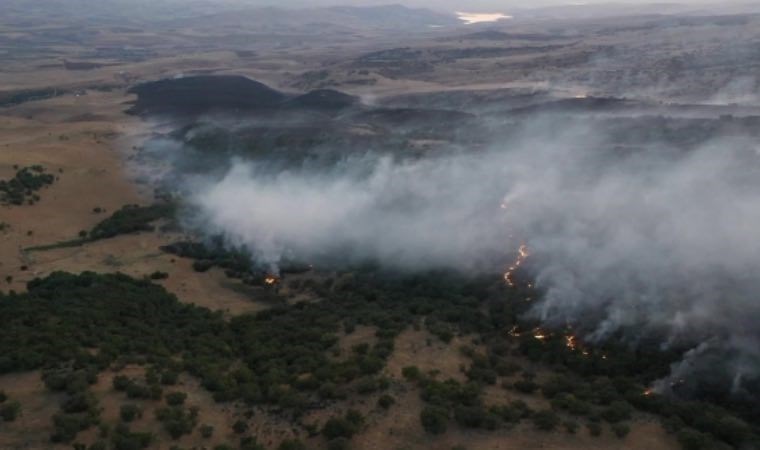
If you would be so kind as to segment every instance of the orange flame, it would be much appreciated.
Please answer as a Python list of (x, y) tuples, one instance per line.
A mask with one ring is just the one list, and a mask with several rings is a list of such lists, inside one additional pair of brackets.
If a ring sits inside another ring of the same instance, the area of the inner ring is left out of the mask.
[(274, 285), (278, 283), (279, 281), (280, 280), (276, 277), (272, 275), (267, 275), (264, 279), (265, 284), (270, 285)]
[(504, 275), (504, 279), (510, 287), (515, 287), (515, 283), (513, 277), (514, 273), (524, 262), (528, 258), (530, 254), (526, 245), (522, 244), (518, 250), (518, 255), (516, 259), (513, 264), (509, 267)]

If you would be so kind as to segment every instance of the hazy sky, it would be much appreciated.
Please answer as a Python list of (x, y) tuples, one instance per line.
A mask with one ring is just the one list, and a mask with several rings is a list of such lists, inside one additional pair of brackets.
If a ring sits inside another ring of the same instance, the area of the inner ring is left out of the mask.
[(461, 11), (484, 10), (503, 11), (516, 8), (523, 9), (552, 5), (597, 4), (623, 3), (628, 4), (671, 3), (699, 5), (712, 2), (704, 0), (567, 0), (533, 0), (529, 2), (522, 0), (469, 0), (465, 1), (459, 0), (247, 0), (256, 4), (262, 4), (284, 6), (299, 6), (350, 5), (365, 6), (383, 4), (403, 4), (407, 6), (426, 7), (441, 10)]

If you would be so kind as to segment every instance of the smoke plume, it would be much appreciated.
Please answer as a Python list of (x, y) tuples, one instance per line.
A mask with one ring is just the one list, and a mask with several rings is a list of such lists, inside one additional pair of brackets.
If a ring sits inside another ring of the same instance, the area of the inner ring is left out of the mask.
[[(262, 261), (275, 267), (284, 252), (293, 251), (307, 258), (317, 258), (337, 252), (374, 259), (389, 267), (407, 269), (451, 267), (467, 270), (500, 270), (493, 265), (512, 256), (523, 242), (530, 248), (537, 286), (544, 294), (530, 314), (550, 324), (568, 324), (585, 331), (587, 340), (602, 340), (615, 334), (634, 344), (648, 334), (662, 337), (663, 347), (694, 348), (681, 363), (689, 365), (716, 351), (733, 358), (725, 367), (738, 390), (745, 378), (759, 375), (758, 337), (760, 270), (760, 150), (752, 140), (739, 137), (717, 138), (688, 151), (655, 144), (636, 149), (614, 148), (611, 138), (592, 126), (569, 126), (538, 119), (517, 138), (495, 143), (487, 150), (469, 151), (412, 160), (370, 156), (349, 158), (330, 170), (314, 171), (296, 169), (271, 173), (264, 163), (237, 161), (223, 178), (198, 189), (194, 198), (207, 226), (251, 247)], [(680, 366), (673, 369), (674, 377), (684, 368)]]

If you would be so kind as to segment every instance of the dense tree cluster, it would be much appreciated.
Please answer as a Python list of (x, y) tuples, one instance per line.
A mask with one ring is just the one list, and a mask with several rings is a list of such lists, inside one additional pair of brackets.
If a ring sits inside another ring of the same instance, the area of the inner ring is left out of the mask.
[[(105, 275), (56, 273), (29, 283), (27, 293), (0, 295), (0, 321), (5, 326), (0, 338), (0, 373), (44, 368), (44, 380), (49, 389), (66, 394), (54, 419), (54, 441), (72, 441), (78, 432), (99, 423), (98, 403), (87, 390), (103, 369), (128, 362), (147, 365), (145, 380), (114, 376), (113, 387), (130, 399), (165, 400), (167, 405), (156, 414), (170, 435), (177, 437), (195, 430), (198, 412), (184, 406), (184, 393), (163, 391), (175, 384), (183, 371), (195, 375), (219, 402), (239, 400), (251, 405), (267, 406), (293, 418), (354, 392), (361, 395), (378, 392), (378, 406), (391, 409), (394, 397), (383, 393), (390, 383), (380, 374), (394, 348), (394, 339), (404, 328), (424, 326), (443, 341), (460, 333), (477, 334), (484, 350), (462, 349), (472, 362), (464, 371), (469, 381), (441, 380), (414, 367), (403, 368), (403, 376), (418, 386), (425, 405), (419, 420), (429, 433), (442, 433), (452, 426), (487, 429), (511, 426), (522, 420), (530, 420), (538, 429), (576, 431), (581, 420), (593, 434), (601, 433), (603, 421), (619, 437), (624, 437), (635, 409), (664, 416), (667, 426), (687, 448), (715, 448), (717, 442), (738, 447), (756, 441), (757, 428), (718, 407), (642, 394), (645, 385), (666, 371), (667, 358), (629, 350), (608, 346), (592, 349), (569, 348), (561, 332), (545, 332), (539, 340), (529, 331), (534, 325), (518, 319), (523, 312), (519, 295), (487, 277), (474, 279), (443, 272), (401, 276), (377, 271), (370, 266), (323, 281), (302, 281), (293, 287), (316, 295), (321, 301), (281, 304), (255, 314), (245, 314), (226, 321), (221, 314), (180, 302), (158, 285), (117, 274)], [(521, 401), (487, 407), (482, 398), (483, 387), (501, 381), (505, 388), (543, 395), (549, 400), (552, 409), (534, 412)], [(331, 448), (345, 448), (362, 421), (349, 416), (333, 418), (321, 428)], [(152, 437), (131, 431), (126, 423), (140, 413), (125, 404), (120, 428), (109, 434), (113, 448), (139, 448)], [(374, 326), (377, 330), (374, 344), (361, 343), (342, 355), (337, 353), (340, 333), (350, 333), (358, 325)], [(516, 357), (543, 362), (554, 368), (557, 376), (540, 380), (514, 362)], [(203, 427), (202, 434), (214, 433)]]
[[(130, 205), (125, 205), (111, 215), (94, 226), (90, 231), (82, 230), (76, 239), (45, 245), (27, 248), (26, 251), (41, 251), (59, 248), (80, 246), (84, 244), (121, 235), (154, 230), (153, 223), (161, 219), (173, 219), (176, 206), (170, 203), (160, 203), (148, 206)], [(161, 279), (163, 274), (158, 272), (153, 275)]]
[[(227, 277), (239, 279), (246, 284), (256, 286), (264, 286), (268, 268), (255, 263), (255, 259), (251, 251), (244, 247), (230, 247), (224, 240), (222, 236), (213, 236), (205, 242), (180, 241), (161, 247), (162, 251), (182, 257), (194, 259), (193, 268), (199, 272), (204, 272), (214, 267), (223, 268)], [(290, 274), (307, 272), (311, 268), (306, 264), (286, 259), (279, 264), (280, 274)]]
[(163, 218), (171, 218), (175, 210), (175, 206), (171, 204), (155, 204), (150, 206), (126, 205), (116, 211), (109, 217), (97, 224), (88, 234), (90, 240), (95, 240), (108, 238), (124, 234), (128, 234), (143, 231), (153, 231), (152, 223)]
[(55, 176), (46, 172), (42, 166), (38, 165), (25, 167), (18, 170), (13, 178), (6, 180), (0, 180), (0, 204), (9, 204), (13, 205), (32, 204), (41, 198), (35, 193), (44, 187), (52, 184), (55, 180)]

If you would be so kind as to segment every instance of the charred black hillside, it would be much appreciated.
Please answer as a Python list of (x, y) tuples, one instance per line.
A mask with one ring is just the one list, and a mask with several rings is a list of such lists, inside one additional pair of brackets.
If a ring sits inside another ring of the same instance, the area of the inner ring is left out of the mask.
[(139, 115), (195, 116), (208, 113), (230, 113), (301, 109), (314, 110), (325, 112), (342, 110), (359, 104), (359, 98), (334, 90), (324, 89), (312, 91), (301, 95), (290, 95), (276, 90), (257, 81), (239, 75), (204, 75), (162, 80), (140, 84), (131, 88), (129, 92), (137, 95), (137, 100), (128, 112)]

